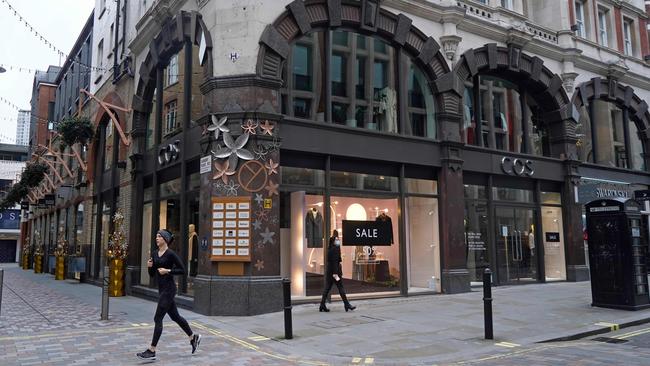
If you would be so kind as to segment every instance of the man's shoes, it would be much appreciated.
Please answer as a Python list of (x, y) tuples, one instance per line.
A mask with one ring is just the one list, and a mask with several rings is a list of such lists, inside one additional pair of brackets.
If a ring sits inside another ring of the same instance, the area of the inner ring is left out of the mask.
[(190, 342), (190, 343), (192, 347), (192, 354), (194, 354), (198, 348), (201, 340), (201, 335), (199, 334), (194, 334)]
[(143, 352), (139, 353), (136, 354), (138, 358), (142, 359), (143, 360), (154, 361), (156, 360), (156, 356), (155, 352), (154, 352), (149, 349), (148, 349)]

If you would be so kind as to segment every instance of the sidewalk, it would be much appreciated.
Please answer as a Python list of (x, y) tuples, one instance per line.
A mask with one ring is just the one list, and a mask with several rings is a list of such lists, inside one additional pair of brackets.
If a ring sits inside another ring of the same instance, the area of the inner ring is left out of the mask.
[[(650, 310), (632, 312), (591, 307), (590, 282), (540, 284), (493, 288), (494, 341), (483, 340), (483, 310), (482, 293), (476, 292), (453, 295), (436, 295), (356, 301), (357, 310), (345, 313), (341, 302), (330, 303), (331, 313), (318, 313), (318, 305), (300, 305), (293, 308), (293, 340), (284, 340), (283, 312), (249, 317), (207, 317), (181, 309), (181, 314), (206, 336), (199, 357), (190, 359), (197, 364), (242, 364), (257, 364), (261, 359), (265, 364), (389, 364), (454, 363), (512, 351), (512, 347), (521, 347), (542, 341), (611, 328), (607, 323), (618, 324), (650, 320)], [(5, 284), (0, 322), (0, 351), (6, 351), (19, 364), (28, 364), (21, 357), (16, 334), (35, 333), (29, 339), (54, 335), (63, 332), (94, 337), (103, 328), (103, 336), (114, 331), (115, 352), (109, 352), (101, 359), (93, 358), (94, 362), (117, 364), (133, 364), (132, 351), (139, 351), (150, 336), (155, 303), (134, 297), (110, 298), (111, 321), (99, 322), (101, 289), (95, 286), (67, 281), (55, 281), (51, 275), (35, 274), (12, 265), (5, 269)], [(163, 335), (170, 359), (164, 364), (187, 364), (188, 358), (174, 358), (172, 349), (186, 349), (186, 338), (171, 324), (166, 323)], [(82, 352), (74, 348), (61, 350), (51, 345), (56, 339), (49, 338), (46, 343), (58, 350), (55, 354), (65, 361), (61, 352)], [(33, 362), (49, 360), (49, 353)], [(500, 347), (499, 342), (508, 342), (505, 347)]]

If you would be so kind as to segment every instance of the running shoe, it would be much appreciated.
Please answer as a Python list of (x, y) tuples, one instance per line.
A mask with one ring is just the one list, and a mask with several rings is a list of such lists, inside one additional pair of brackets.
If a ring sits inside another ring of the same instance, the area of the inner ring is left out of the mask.
[(139, 353), (136, 354), (139, 359), (146, 360), (152, 361), (156, 360), (156, 356), (155, 352), (152, 352), (152, 351), (148, 349), (143, 352)]
[(201, 340), (201, 335), (199, 334), (194, 334), (190, 343), (192, 347), (192, 354), (194, 354), (198, 348)]

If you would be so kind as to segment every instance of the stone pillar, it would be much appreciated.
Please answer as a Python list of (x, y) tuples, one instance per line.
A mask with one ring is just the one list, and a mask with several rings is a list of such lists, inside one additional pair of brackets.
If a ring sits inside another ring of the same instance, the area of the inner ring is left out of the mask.
[(564, 164), (565, 168), (565, 179), (562, 191), (562, 209), (564, 229), (565, 247), (565, 254), (567, 266), (567, 281), (577, 282), (589, 280), (589, 270), (586, 264), (585, 255), (583, 234), (582, 211), (582, 205), (575, 200), (575, 191), (580, 180), (579, 171), (580, 162), (576, 160), (565, 160)]
[[(214, 131), (206, 130), (213, 122), (208, 117), (203, 135), (200, 141), (204, 157), (225, 147), (225, 134), (242, 144), (236, 163), (228, 157), (218, 157), (213, 153), (211, 171), (201, 175), (198, 275), (195, 279), (194, 311), (208, 315), (253, 315), (281, 310), (283, 297), (280, 270), (280, 204), (279, 195), (280, 127), (281, 117), (278, 106), (280, 81), (262, 78), (253, 74), (214, 78), (209, 80), (200, 87), (205, 97), (206, 109), (217, 118), (228, 117), (227, 122), (216, 141)], [(212, 236), (212, 197), (250, 197), (250, 262), (211, 261)]]

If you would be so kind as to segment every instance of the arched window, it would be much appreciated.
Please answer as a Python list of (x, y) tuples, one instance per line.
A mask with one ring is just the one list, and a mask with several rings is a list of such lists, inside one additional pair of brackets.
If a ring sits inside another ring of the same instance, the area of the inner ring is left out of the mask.
[[(546, 127), (540, 117), (540, 111), (537, 103), (527, 92), (524, 88), (507, 80), (494, 76), (483, 75), (473, 79), (479, 81), (479, 91), (474, 90), (475, 84), (471, 82), (466, 82), (463, 98), (463, 122), (461, 126), (461, 135), (464, 143), (500, 150), (544, 156), (550, 156), (550, 151)], [(477, 126), (476, 120), (480, 117), (481, 124)], [(480, 140), (478, 130), (480, 126)]]
[(629, 112), (623, 107), (614, 102), (602, 99), (591, 99), (588, 106), (582, 105), (578, 111), (580, 116), (577, 132), (578, 138), (578, 157), (581, 161), (628, 169), (645, 170), (643, 143), (639, 135), (639, 131), (634, 121), (629, 118)]
[(325, 122), (386, 132), (433, 138), (437, 136), (434, 99), (425, 74), (406, 54), (381, 39), (343, 30), (310, 33), (294, 42), (283, 73), (284, 86), (282, 90), (282, 112), (287, 116), (314, 121)]

